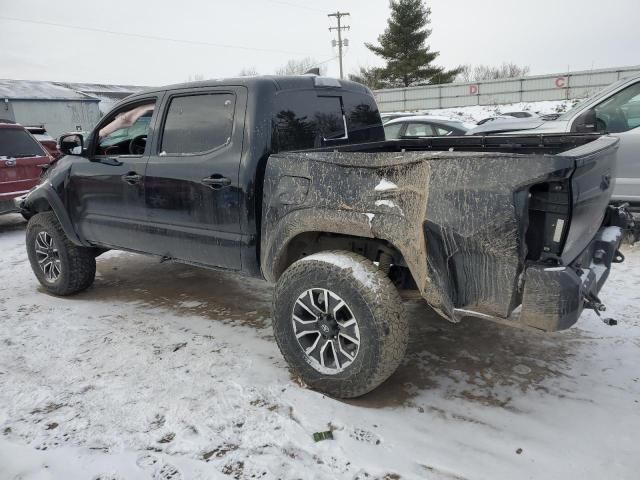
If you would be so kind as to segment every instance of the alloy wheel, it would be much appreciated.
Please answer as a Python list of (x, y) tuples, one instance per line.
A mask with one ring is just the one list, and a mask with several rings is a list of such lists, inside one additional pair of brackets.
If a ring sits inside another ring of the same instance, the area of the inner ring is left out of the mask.
[(360, 336), (357, 319), (345, 301), (332, 291), (322, 288), (313, 288), (307, 290), (300, 295), (294, 305), (292, 315), (293, 330), (298, 343), (311, 366), (321, 373), (333, 375), (339, 373), (352, 364), (358, 355), (360, 344)]
[(53, 237), (45, 231), (42, 231), (37, 234), (35, 242), (35, 251), (38, 264), (44, 275), (45, 280), (50, 283), (54, 283), (58, 279), (62, 272), (62, 267), (58, 249)]

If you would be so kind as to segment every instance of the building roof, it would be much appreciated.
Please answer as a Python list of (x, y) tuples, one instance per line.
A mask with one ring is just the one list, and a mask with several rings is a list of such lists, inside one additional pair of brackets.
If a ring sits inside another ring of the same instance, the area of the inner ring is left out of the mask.
[(57, 85), (61, 85), (74, 90), (91, 96), (100, 100), (99, 107), (102, 114), (108, 113), (118, 102), (132, 94), (148, 89), (149, 87), (130, 85), (115, 85), (101, 84), (79, 83), (68, 83), (56, 82)]
[(77, 91), (89, 94), (105, 94), (105, 96), (111, 96), (114, 98), (118, 96), (123, 98), (133, 93), (150, 88), (147, 86), (125, 85), (95, 84), (87, 83), (54, 82), (55, 84), (67, 87)]
[(88, 84), (60, 82), (0, 79), (0, 99), (23, 100), (66, 100), (96, 102), (108, 99), (112, 102), (149, 87), (125, 85)]

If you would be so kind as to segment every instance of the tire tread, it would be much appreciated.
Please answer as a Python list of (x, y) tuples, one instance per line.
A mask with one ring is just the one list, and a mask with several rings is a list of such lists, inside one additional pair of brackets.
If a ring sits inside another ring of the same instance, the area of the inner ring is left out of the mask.
[[(366, 394), (384, 382), (396, 370), (403, 360), (408, 342), (408, 323), (399, 293), (389, 278), (368, 259), (353, 252), (338, 250), (330, 250), (323, 253), (339, 256), (356, 267), (362, 268), (372, 275), (377, 287), (374, 289), (358, 280), (347, 267), (339, 270), (349, 276), (341, 279), (354, 287), (369, 309), (376, 324), (385, 332), (380, 347), (380, 357), (371, 371), (353, 375), (349, 382), (334, 382), (340, 384), (329, 386), (325, 381), (319, 385), (310, 385), (331, 395), (342, 398), (353, 398)], [(303, 277), (312, 269), (328, 270), (332, 275), (336, 275), (336, 264), (316, 258), (305, 257), (292, 264), (283, 274), (279, 280), (274, 297), (274, 312), (278, 312), (277, 306), (278, 296), (285, 286)], [(280, 351), (288, 362), (292, 364), (290, 356), (278, 340)]]
[(75, 244), (68, 239), (54, 212), (49, 211), (35, 214), (29, 221), (27, 228), (27, 242), (30, 242), (30, 233), (37, 229), (44, 229), (51, 233), (58, 245), (58, 249), (65, 249), (68, 262), (68, 274), (62, 279), (63, 281), (53, 285), (42, 281), (39, 267), (29, 244), (27, 246), (31, 266), (43, 287), (53, 294), (63, 296), (74, 294), (84, 290), (91, 286), (95, 280), (96, 266), (94, 249), (89, 247), (82, 247)]

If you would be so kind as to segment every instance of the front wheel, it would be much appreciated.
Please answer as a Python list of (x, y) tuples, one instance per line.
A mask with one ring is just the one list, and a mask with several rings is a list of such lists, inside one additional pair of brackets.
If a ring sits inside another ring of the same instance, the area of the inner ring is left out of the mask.
[(274, 334), (279, 347), (286, 360), (308, 386), (335, 397), (352, 398), (368, 393), (386, 380), (397, 368), (403, 359), (408, 341), (408, 325), (401, 299), (391, 280), (369, 260), (352, 252), (340, 251), (329, 251), (315, 254), (297, 261), (286, 270), (277, 284), (274, 301)]
[(33, 271), (42, 286), (48, 291), (56, 295), (68, 295), (82, 291), (89, 287), (95, 279), (96, 265), (94, 254), (94, 249), (75, 245), (67, 238), (53, 211), (35, 214), (28, 222), (26, 236), (26, 244), (28, 257)]

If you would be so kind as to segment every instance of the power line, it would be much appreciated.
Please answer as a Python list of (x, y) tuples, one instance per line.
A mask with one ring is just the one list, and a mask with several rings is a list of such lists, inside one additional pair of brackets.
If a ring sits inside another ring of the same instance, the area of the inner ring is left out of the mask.
[[(349, 30), (351, 26), (341, 26), (341, 18), (345, 16), (350, 16), (350, 13), (337, 11), (337, 12), (328, 15), (328, 17), (336, 17), (337, 21), (337, 27), (330, 27), (329, 30), (330, 31), (336, 30), (338, 35), (337, 43), (339, 54), (338, 53), (339, 60), (339, 64), (340, 78), (343, 79), (343, 46), (348, 46), (348, 39), (342, 40), (342, 30)], [(334, 47), (336, 43), (334, 39)]]
[(305, 9), (313, 11), (322, 12), (324, 13), (326, 10), (321, 9), (304, 5), (278, 0), (263, 0), (271, 3), (278, 4), (291, 7)]
[(315, 63), (312, 67), (318, 67), (325, 64), (330, 62), (336, 59), (337, 57), (338, 56), (335, 56), (323, 61)]
[(101, 33), (154, 40), (158, 40), (197, 45), (212, 46), (210, 47), (236, 49), (250, 51), (257, 51), (275, 53), (281, 53), (293, 55), (308, 55), (308, 53), (297, 52), (275, 49), (260, 48), (226, 44), (220, 44), (194, 40), (186, 40), (167, 37), (158, 36), (114, 31), (103, 29), (63, 24), (44, 21), (29, 20), (4, 16), (0, 16), (0, 20), (4, 20), (43, 25)]

